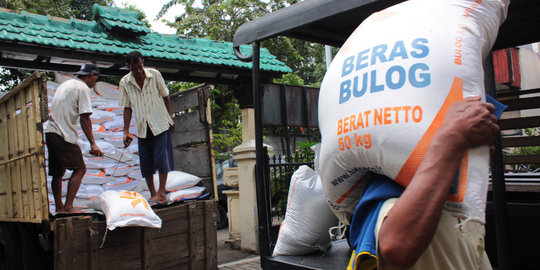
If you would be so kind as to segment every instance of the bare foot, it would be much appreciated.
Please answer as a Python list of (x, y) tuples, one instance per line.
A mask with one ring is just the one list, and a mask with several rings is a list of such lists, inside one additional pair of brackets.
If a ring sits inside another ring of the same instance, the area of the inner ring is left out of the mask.
[(60, 214), (75, 214), (84, 213), (84, 212), (79, 210), (75, 208), (64, 208), (66, 209), (58, 210), (57, 209), (57, 213)]
[(164, 198), (158, 195), (151, 197), (148, 201), (151, 206), (158, 205), (162, 205), (166, 204), (166, 198)]

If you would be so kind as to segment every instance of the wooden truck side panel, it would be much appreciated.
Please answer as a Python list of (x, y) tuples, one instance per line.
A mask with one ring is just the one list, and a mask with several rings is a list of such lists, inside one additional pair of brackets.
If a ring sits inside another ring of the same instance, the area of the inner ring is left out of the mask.
[(118, 228), (112, 231), (106, 231), (106, 221), (94, 221), (90, 216), (83, 216), (55, 219), (54, 224), (55, 232), (53, 249), (54, 257), (54, 269), (61, 270), (82, 269), (86, 270), (129, 269), (217, 269), (217, 237), (215, 225), (216, 215), (216, 201), (197, 201), (154, 210), (163, 221), (162, 228), (158, 229), (135, 227)]
[(46, 186), (46, 178), (44, 154), (43, 129), (43, 123), (47, 118), (47, 98), (45, 92), (45, 82), (38, 72), (27, 79), (0, 100), (0, 221), (12, 221), (38, 223), (48, 220), (48, 200)]

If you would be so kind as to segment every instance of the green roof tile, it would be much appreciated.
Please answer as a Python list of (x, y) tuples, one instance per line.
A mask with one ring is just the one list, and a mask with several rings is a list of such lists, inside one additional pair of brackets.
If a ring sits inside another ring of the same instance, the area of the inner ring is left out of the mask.
[[(56, 47), (124, 55), (133, 50), (139, 50), (144, 56), (158, 59), (187, 61), (206, 64), (227, 66), (241, 68), (251, 68), (251, 63), (246, 63), (238, 60), (234, 54), (231, 42), (216, 41), (200, 38), (194, 38), (153, 32), (140, 22), (138, 13), (117, 8), (94, 5), (94, 14), (97, 21), (86, 21), (33, 14), (25, 12), (15, 12), (0, 8), (0, 39)], [(292, 72), (285, 64), (279, 61), (264, 48), (261, 48), (261, 71)], [(252, 46), (242, 45), (240, 49), (245, 56), (251, 54)]]

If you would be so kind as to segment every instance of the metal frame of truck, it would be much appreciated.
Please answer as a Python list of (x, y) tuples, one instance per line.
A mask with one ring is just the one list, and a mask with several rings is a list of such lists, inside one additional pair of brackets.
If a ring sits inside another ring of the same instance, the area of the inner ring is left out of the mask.
[[(271, 257), (272, 250), (270, 236), (271, 226), (269, 220), (270, 215), (268, 199), (268, 182), (265, 178), (265, 160), (262, 139), (262, 102), (260, 81), (259, 60), (260, 42), (281, 35), (318, 43), (340, 47), (356, 27), (366, 18), (373, 13), (404, 1), (402, 0), (310, 0), (300, 2), (244, 24), (235, 33), (233, 44), (237, 57), (244, 61), (253, 63), (252, 67), (256, 141), (256, 168), (257, 194), (259, 221), (259, 235), (261, 259), (261, 265), (266, 269), (294, 269), (298, 267), (306, 269), (325, 269), (329, 265), (324, 263), (332, 258), (327, 258), (323, 260), (298, 258), (287, 261), (278, 261)], [(501, 49), (540, 41), (540, 2), (523, 0), (512, 0), (507, 19), (500, 28), (498, 37), (493, 49)], [(510, 269), (510, 263), (508, 257), (507, 221), (505, 193), (505, 183), (502, 158), (501, 141), (499, 137), (496, 144), (497, 151), (492, 157), (492, 185), (494, 201), (497, 238), (498, 269)], [(486, 93), (496, 96), (492, 62), (486, 62), (484, 66), (486, 77)], [(246, 56), (240, 52), (239, 45), (252, 43), (253, 51), (252, 55)], [(313, 268), (305, 265), (314, 260)], [(337, 256), (337, 260), (344, 261)]]

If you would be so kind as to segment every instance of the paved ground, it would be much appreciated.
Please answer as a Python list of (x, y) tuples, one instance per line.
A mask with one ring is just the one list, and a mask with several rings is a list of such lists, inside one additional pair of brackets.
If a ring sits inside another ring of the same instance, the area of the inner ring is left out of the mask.
[(260, 258), (258, 255), (241, 251), (237, 249), (231, 249), (229, 245), (224, 242), (227, 240), (229, 235), (228, 228), (217, 230), (217, 251), (218, 269), (223, 270), (255, 270), (262, 269), (260, 265)]

